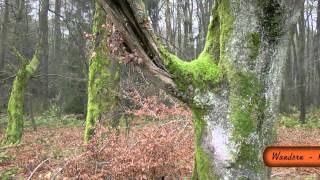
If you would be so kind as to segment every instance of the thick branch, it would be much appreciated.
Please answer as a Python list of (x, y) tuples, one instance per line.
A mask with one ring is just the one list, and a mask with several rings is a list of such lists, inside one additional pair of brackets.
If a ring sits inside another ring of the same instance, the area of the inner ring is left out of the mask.
[(18, 64), (22, 66), (22, 67), (27, 65), (28, 63), (27, 57), (26, 59), (15, 47), (12, 47), (11, 52), (12, 50), (12, 52), (16, 57), (20, 64)]
[(133, 1), (127, 1), (105, 0), (99, 0), (99, 2), (108, 14), (111, 19), (123, 36), (126, 45), (128, 46), (131, 51), (136, 50), (139, 54), (144, 60), (144, 65), (151, 73), (153, 75), (159, 78), (166, 86), (175, 87), (175, 83), (173, 82), (169, 73), (165, 68), (164, 63), (164, 59), (157, 46), (157, 41), (152, 31), (144, 12), (144, 9), (139, 2)]

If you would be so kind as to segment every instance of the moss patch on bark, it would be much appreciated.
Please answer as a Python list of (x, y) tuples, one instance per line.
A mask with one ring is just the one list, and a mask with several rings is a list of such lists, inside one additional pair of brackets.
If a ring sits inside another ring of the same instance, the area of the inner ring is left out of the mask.
[(8, 110), (7, 108), (8, 118), (8, 123), (5, 134), (5, 137), (2, 142), (3, 145), (15, 144), (19, 144), (21, 140), (23, 131), (24, 102), (25, 90), (27, 87), (28, 82), (33, 75), (37, 69), (39, 64), (39, 49), (38, 47), (32, 59), (29, 64), (25, 58), (16, 50), (13, 51), (16, 56), (19, 60), (21, 64), (14, 80), (8, 104)]
[(93, 30), (93, 34), (95, 34), (95, 46), (94, 51), (90, 60), (89, 68), (88, 83), (88, 102), (87, 107), (86, 126), (84, 135), (84, 139), (87, 143), (90, 139), (94, 133), (95, 126), (97, 122), (101, 116), (103, 112), (110, 110), (118, 101), (118, 96), (114, 93), (118, 84), (120, 79), (119, 74), (119, 66), (117, 62), (111, 62), (111, 59), (109, 57), (109, 50), (106, 45), (106, 41), (109, 35), (109, 31), (102, 26), (106, 23), (106, 14), (102, 7), (96, 2), (96, 10), (94, 18)]

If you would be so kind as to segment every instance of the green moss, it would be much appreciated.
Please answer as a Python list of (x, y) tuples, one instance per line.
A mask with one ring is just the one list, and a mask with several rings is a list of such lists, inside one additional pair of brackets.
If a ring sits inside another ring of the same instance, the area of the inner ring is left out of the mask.
[[(17, 73), (13, 83), (12, 89), (10, 95), (7, 112), (8, 112), (8, 124), (6, 130), (5, 138), (3, 140), (1, 144), (5, 145), (12, 144), (19, 144), (21, 140), (23, 131), (23, 127), (24, 121), (23, 123), (24, 107), (24, 93), (27, 86), (28, 82), (32, 76), (35, 72), (39, 64), (39, 49), (38, 47), (32, 59), (29, 64), (23, 62)], [(18, 52), (14, 50), (16, 57), (22, 61), (25, 61), (23, 56)]]
[(212, 19), (209, 25), (208, 32), (206, 39), (205, 47), (203, 51), (198, 58), (190, 62), (186, 62), (171, 54), (165, 49), (163, 45), (160, 46), (160, 51), (164, 57), (166, 67), (173, 76), (174, 81), (178, 86), (180, 90), (184, 91), (190, 84), (201, 89), (207, 89), (223, 81), (223, 75), (222, 68), (218, 64), (224, 57), (225, 49), (225, 45), (229, 37), (231, 32), (234, 19), (230, 11), (229, 6), (229, 2), (226, 0), (219, 0), (214, 7), (212, 12)]
[(219, 3), (218, 12), (220, 20), (220, 61), (224, 61), (226, 57), (225, 56), (225, 47), (228, 40), (230, 36), (231, 31), (233, 26), (234, 18), (230, 10), (230, 5), (228, 0), (220, 0)]
[[(223, 82), (225, 77), (229, 85), (230, 94), (229, 98), (230, 106), (230, 120), (233, 125), (234, 129), (231, 140), (240, 146), (240, 150), (239, 154), (235, 154), (235, 168), (244, 168), (259, 172), (263, 167), (262, 162), (259, 158), (259, 145), (247, 142), (249, 136), (259, 131), (261, 124), (260, 120), (263, 120), (264, 112), (267, 106), (262, 94), (263, 89), (255, 73), (247, 72), (242, 72), (230, 63), (226, 54), (226, 45), (232, 30), (234, 21), (234, 17), (231, 12), (228, 0), (218, 0), (213, 9), (212, 19), (209, 26), (206, 43), (204, 50), (197, 60), (189, 62), (184, 62), (175, 56), (168, 53), (161, 45), (160, 50), (165, 58), (165, 64), (167, 68), (173, 76), (173, 78), (180, 89), (185, 90), (191, 84), (202, 89), (208, 89), (212, 90), (211, 86)], [(195, 165), (193, 175), (193, 179), (214, 179), (210, 177), (212, 168), (210, 156), (205, 152), (201, 146), (203, 131), (207, 123), (202, 119), (204, 114), (203, 110), (193, 109), (196, 143)], [(249, 56), (249, 62), (253, 64), (259, 53), (260, 43), (260, 34), (256, 33), (250, 33), (248, 37), (250, 51)]]
[(259, 149), (257, 145), (248, 144), (246, 143), (242, 143), (240, 147), (239, 153), (237, 155), (236, 161), (236, 165), (240, 167), (240, 166), (245, 167), (256, 172), (260, 172), (264, 167), (263, 161), (260, 159), (259, 158), (260, 149)]
[(228, 38), (232, 29), (234, 18), (231, 13), (229, 7), (229, 2), (226, 0), (221, 0), (216, 3), (218, 4), (213, 8), (212, 20), (209, 25), (208, 32), (206, 39), (205, 47), (203, 51), (198, 58), (190, 62), (186, 62), (171, 54), (167, 52), (163, 46), (160, 46), (160, 50), (165, 58), (165, 64), (167, 68), (173, 76), (174, 81), (178, 85), (179, 89), (183, 91), (190, 85), (192, 85), (201, 89), (207, 89), (219, 83), (223, 80), (223, 73), (222, 69), (217, 63), (226, 57), (224, 57), (225, 49), (225, 45)]
[(212, 171), (211, 167), (210, 163), (211, 164), (210, 156), (200, 147), (196, 147), (195, 159), (196, 163), (195, 168), (193, 173), (197, 174), (195, 175), (193, 175), (193, 179), (205, 180), (208, 179), (217, 179), (212, 177), (214, 177), (214, 175), (209, 171)]
[[(88, 100), (87, 109), (86, 126), (84, 138), (86, 142), (90, 139), (94, 132), (94, 128), (97, 120), (101, 117), (101, 114), (105, 111), (109, 110), (118, 100), (117, 96), (112, 92), (116, 92), (116, 88), (118, 84), (120, 79), (119, 74), (119, 66), (115, 61), (113, 66), (109, 57), (109, 50), (104, 41), (109, 37), (109, 33), (106, 29), (102, 27), (106, 22), (106, 14), (104, 10), (96, 2), (96, 10), (94, 18), (93, 28), (93, 32), (96, 36), (94, 52), (90, 60), (89, 68), (88, 83)], [(112, 68), (114, 72), (110, 72)]]
[(194, 109), (196, 108), (192, 109), (193, 117), (193, 122), (195, 129), (195, 135), (196, 139), (195, 140), (196, 146), (201, 146), (202, 138), (203, 131), (206, 125), (207, 125), (206, 123), (203, 119), (203, 114), (204, 114), (203, 110), (199, 109)]
[(206, 123), (203, 119), (203, 117), (205, 113), (203, 110), (198, 109), (194, 109), (192, 110), (193, 114), (193, 121), (195, 129), (195, 164), (193, 172), (192, 179), (206, 180), (207, 179), (217, 179), (212, 171), (211, 158), (209, 154), (205, 152), (201, 145), (202, 141), (202, 137), (204, 129), (205, 129)]
[(256, 77), (255, 73), (244, 73), (238, 72), (233, 74), (233, 77), (230, 77), (231, 93), (230, 99), (231, 103), (231, 122), (233, 123), (235, 131), (233, 137), (237, 140), (248, 137), (249, 134), (255, 130), (257, 123), (255, 119), (256, 117), (257, 104), (258, 104), (261, 98), (261, 86)]
[(247, 36), (249, 49), (250, 49), (249, 56), (249, 60), (248, 62), (251, 69), (253, 69), (255, 65), (255, 61), (259, 53), (260, 45), (261, 41), (260, 40), (260, 34), (256, 32), (255, 33), (251, 33)]
[[(86, 121), (85, 136), (84, 138), (86, 142), (90, 139), (94, 132), (94, 127), (97, 120), (99, 119), (101, 111), (101, 105), (98, 98), (99, 93), (103, 90), (105, 81), (108, 76), (104, 68), (106, 62), (105, 60), (108, 56), (107, 49), (102, 45), (98, 45), (94, 50), (93, 56), (90, 60), (89, 70), (88, 83), (88, 99), (87, 112)], [(106, 15), (102, 8), (96, 2), (96, 9), (94, 17), (93, 32), (95, 34), (99, 34), (99, 36), (104, 36), (105, 31), (101, 26), (106, 23), (105, 17)]]
[(214, 85), (219, 83), (222, 79), (222, 74), (221, 70), (216, 63), (214, 63), (212, 56), (208, 53), (202, 53), (197, 59), (190, 62), (186, 62), (173, 55), (170, 55), (170, 62), (166, 65), (172, 75), (173, 79), (180, 89), (180, 90), (184, 91), (190, 84), (201, 89), (206, 89)]
[(232, 135), (232, 140), (238, 144), (240, 144), (240, 149), (235, 158), (236, 162), (236, 166), (246, 167), (257, 172), (261, 170), (263, 167), (262, 161), (259, 158), (259, 144), (250, 144), (247, 140), (250, 135), (254, 134), (257, 136), (260, 134), (257, 134), (260, 123), (261, 113), (264, 113), (267, 104), (266, 104), (262, 94), (262, 88), (261, 84), (254, 73), (246, 72), (238, 72), (234, 69), (231, 71), (234, 73), (229, 73), (230, 87), (231, 94), (230, 95), (230, 99), (231, 109), (230, 120), (233, 125), (234, 129)]
[(212, 19), (209, 24), (208, 27), (208, 32), (206, 38), (205, 46), (203, 52), (204, 53), (208, 53), (212, 55), (217, 64), (220, 58), (220, 25), (218, 13), (217, 12), (217, 6), (213, 8), (212, 13)]

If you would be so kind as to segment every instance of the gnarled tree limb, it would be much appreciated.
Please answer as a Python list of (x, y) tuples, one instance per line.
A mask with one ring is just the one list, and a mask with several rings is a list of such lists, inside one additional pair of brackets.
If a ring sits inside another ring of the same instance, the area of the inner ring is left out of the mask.
[[(172, 79), (168, 71), (165, 69), (163, 59), (164, 59), (157, 46), (157, 41), (155, 36), (151, 30), (150, 23), (149, 25), (145, 15), (143, 6), (136, 1), (128, 1), (120, 0), (122, 1), (108, 0), (99, 0), (99, 2), (108, 14), (111, 19), (123, 36), (124, 42), (128, 46), (130, 50), (136, 50), (141, 57), (144, 61), (144, 67), (148, 69), (151, 74), (157, 77), (161, 80), (164, 85), (174, 88), (176, 86)], [(133, 12), (131, 8), (140, 8), (140, 10)]]

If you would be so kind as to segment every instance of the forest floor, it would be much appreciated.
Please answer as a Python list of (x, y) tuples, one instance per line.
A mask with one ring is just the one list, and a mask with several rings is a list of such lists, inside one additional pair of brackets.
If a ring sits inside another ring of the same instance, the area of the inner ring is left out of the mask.
[[(142, 179), (150, 179), (150, 177), (160, 177), (164, 174), (173, 174), (165, 179), (189, 179), (191, 175), (193, 160), (194, 156), (193, 151), (193, 132), (191, 123), (184, 121), (161, 123), (150, 123), (142, 126), (138, 125), (132, 128), (128, 136), (124, 136), (125, 133), (120, 131), (120, 137), (112, 133), (106, 134), (104, 129), (100, 130), (96, 138), (88, 145), (83, 144), (83, 131), (84, 129), (82, 125), (62, 127), (57, 127), (39, 126), (37, 131), (33, 131), (29, 127), (25, 131), (22, 144), (11, 147), (0, 148), (0, 175), (3, 179), (13, 175), (14, 179), (50, 179), (54, 178), (59, 179), (100, 179), (107, 174), (114, 179), (126, 179), (130, 176)], [(277, 144), (286, 145), (320, 145), (320, 129), (292, 128), (286, 128), (282, 127), (278, 129), (278, 139)], [(297, 179), (317, 179), (320, 175), (320, 168), (296, 168), (272, 168), (272, 179)], [(101, 140), (103, 138), (109, 137), (109, 141)]]

